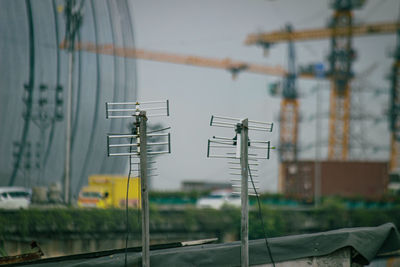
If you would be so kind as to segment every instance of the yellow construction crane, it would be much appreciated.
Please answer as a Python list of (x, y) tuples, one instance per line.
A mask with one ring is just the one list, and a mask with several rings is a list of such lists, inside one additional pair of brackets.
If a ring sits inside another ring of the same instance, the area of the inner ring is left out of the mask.
[[(219, 59), (189, 55), (185, 55), (173, 53), (159, 52), (142, 49), (115, 46), (111, 44), (96, 45), (92, 43), (77, 43), (75, 46), (75, 50), (79, 50), (106, 55), (113, 55), (121, 57), (132, 58), (154, 61), (203, 67), (220, 69), (224, 69), (232, 73), (234, 79), (240, 72), (244, 71), (252, 73), (269, 75), (274, 76), (286, 76), (288, 73), (282, 66), (269, 66), (241, 61), (234, 60), (227, 58), (223, 59)], [(299, 75), (299, 78), (311, 79), (315, 78), (313, 74), (305, 73)], [(65, 49), (64, 42), (60, 46), (61, 49)]]
[[(276, 31), (269, 33), (249, 34), (246, 39), (245, 42), (246, 45), (262, 44), (272, 44), (281, 42), (294, 41), (305, 41), (323, 39), (331, 38), (333, 36), (340, 36), (346, 34), (348, 28), (344, 27), (339, 27), (337, 28), (330, 28), (310, 29), (306, 30), (289, 32), (284, 30), (280, 31)], [(382, 34), (395, 33), (399, 24), (400, 23), (394, 22), (384, 22), (380, 23), (357, 25), (353, 25), (351, 29), (352, 33), (352, 36), (364, 36), (372, 34)]]
[[(245, 41), (246, 44), (251, 45), (256, 44), (268, 49), (273, 43), (284, 42), (301, 41), (331, 38), (332, 45), (330, 58), (330, 69), (327, 75), (331, 79), (331, 83), (329, 135), (328, 159), (346, 160), (348, 156), (350, 113), (350, 90), (349, 83), (352, 78), (351, 63), (355, 54), (352, 48), (351, 40), (353, 36), (363, 36), (373, 34), (391, 34), (397, 31), (399, 24), (398, 22), (389, 22), (372, 24), (356, 25), (352, 25), (352, 9), (363, 5), (352, 4), (351, 1), (343, 1), (337, 0), (334, 4), (335, 11), (333, 17), (332, 25), (330, 28), (314, 29), (299, 31), (287, 31), (285, 30), (268, 33), (250, 34)], [(284, 100), (281, 107), (283, 113), (286, 109)], [(296, 118), (299, 116), (290, 116)], [(293, 124), (297, 125), (297, 121)]]

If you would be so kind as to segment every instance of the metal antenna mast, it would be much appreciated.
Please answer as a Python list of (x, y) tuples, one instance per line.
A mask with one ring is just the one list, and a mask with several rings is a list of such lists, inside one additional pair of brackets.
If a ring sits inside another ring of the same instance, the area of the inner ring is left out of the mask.
[[(229, 174), (241, 176), (240, 185), (232, 185), (234, 189), (238, 188), (240, 192), (237, 191), (233, 193), (239, 193), (241, 197), (241, 266), (245, 267), (249, 266), (248, 231), (248, 213), (249, 207), (248, 200), (248, 196), (257, 194), (256, 187), (249, 191), (248, 183), (254, 183), (254, 181), (248, 179), (249, 169), (249, 165), (258, 165), (253, 162), (262, 159), (269, 159), (269, 153), (272, 148), (269, 141), (260, 141), (254, 140), (250, 142), (248, 132), (251, 130), (266, 132), (272, 132), (273, 124), (264, 122), (252, 121), (247, 119), (241, 119), (217, 116), (211, 116), (210, 126), (214, 126), (234, 129), (236, 134), (234, 138), (212, 136), (214, 138), (208, 140), (208, 144), (207, 157), (212, 158), (227, 158), (233, 160), (227, 163), (234, 165), (240, 164), (240, 167), (230, 167), (231, 170), (240, 170), (240, 174), (234, 172)], [(220, 154), (214, 154), (210, 153), (213, 149), (218, 149)], [(249, 153), (249, 149), (254, 149), (254, 152)], [(238, 181), (236, 178), (231, 181)]]
[[(132, 164), (132, 159), (139, 159), (139, 169), (137, 169), (140, 179), (141, 191), (142, 227), (142, 266), (146, 267), (150, 266), (150, 260), (149, 249), (150, 245), (149, 222), (148, 181), (148, 163), (153, 163), (148, 161), (148, 156), (170, 153), (170, 133), (147, 133), (147, 122), (149, 117), (169, 116), (169, 100), (164, 101), (106, 103), (106, 118), (115, 119), (136, 119), (133, 123), (132, 132), (128, 134), (107, 134), (107, 150), (108, 156), (129, 156), (130, 160), (130, 164)], [(151, 143), (152, 137), (158, 140)], [(152, 131), (159, 132), (166, 129)], [(162, 142), (158, 139), (164, 139)], [(154, 146), (158, 148), (153, 150)]]

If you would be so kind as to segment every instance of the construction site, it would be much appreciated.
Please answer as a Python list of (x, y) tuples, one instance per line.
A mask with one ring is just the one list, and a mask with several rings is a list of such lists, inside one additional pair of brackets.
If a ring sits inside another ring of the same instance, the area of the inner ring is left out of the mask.
[[(171, 4), (160, 1), (112, 0), (89, 1), (79, 0), (5, 0), (0, 3), (1, 36), (0, 47), (0, 123), (0, 194), (10, 198), (14, 189), (24, 189), (30, 203), (11, 208), (0, 205), (6, 225), (0, 228), (0, 256), (19, 252), (29, 235), (35, 236), (44, 224), (61, 229), (57, 217), (70, 218), (59, 240), (54, 240), (48, 230), (40, 232), (46, 258), (111, 249), (125, 249), (125, 262), (117, 266), (127, 266), (129, 245), (132, 253), (131, 262), (148, 266), (152, 260), (158, 267), (168, 261), (149, 249), (150, 245), (193, 239), (219, 238), (219, 242), (240, 240), (239, 249), (240, 262), (224, 263), (217, 255), (210, 266), (243, 266), (275, 264), (268, 243), (261, 210), (276, 209), (284, 215), (274, 215), (271, 231), (278, 235), (311, 233), (345, 227), (376, 227), (383, 223), (394, 223), (386, 230), (395, 235), (387, 244), (397, 253), (391, 260), (399, 265), (400, 236), (397, 231), (400, 199), (400, 6), (397, 0), (373, 1), (362, 0), (242, 1), (201, 2), (174, 0)], [(224, 230), (222, 221), (208, 227), (208, 219), (178, 220), (178, 216), (189, 216), (196, 207), (210, 219), (219, 216), (195, 205), (202, 198), (218, 198), (228, 192), (225, 205), (241, 198), (241, 230), (233, 212), (220, 219), (233, 226)], [(104, 209), (113, 223), (126, 210), (126, 244), (123, 237), (125, 227), (97, 226), (93, 233), (82, 223), (73, 221), (74, 213), (88, 208), (97, 217), (107, 216), (91, 209)], [(6, 222), (18, 222), (18, 210), (34, 218), (35, 209), (54, 212), (54, 224), (43, 221), (32, 229), (27, 222), (19, 222), (14, 230)], [(249, 257), (249, 238), (265, 238), (269, 253), (268, 260)], [(367, 223), (351, 215), (355, 206), (389, 214)], [(350, 255), (350, 266), (364, 266), (387, 250), (379, 247), (374, 255), (364, 256), (363, 248), (348, 245), (361, 254), (361, 259)], [(287, 262), (309, 256), (335, 258), (329, 253), (352, 253), (339, 246), (324, 254), (309, 254), (291, 258), (278, 253), (278, 261)], [(348, 221), (337, 222), (327, 215), (332, 209)], [(128, 208), (138, 217), (129, 233)], [(41, 258), (43, 253), (40, 248), (26, 257)], [(247, 221), (256, 218), (258, 202), (261, 225)], [(185, 266), (177, 251), (176, 266)], [(201, 262), (202, 252), (193, 256), (194, 261)], [(18, 263), (20, 258), (10, 258), (8, 263)], [(153, 240), (149, 236), (149, 229), (156, 234)], [(86, 237), (78, 237), (81, 229)], [(204, 263), (192, 266), (208, 266)]]

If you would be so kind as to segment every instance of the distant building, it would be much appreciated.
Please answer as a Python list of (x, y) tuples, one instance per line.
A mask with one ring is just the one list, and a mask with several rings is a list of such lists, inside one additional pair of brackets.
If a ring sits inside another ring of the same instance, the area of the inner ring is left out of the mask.
[(182, 189), (184, 192), (197, 191), (210, 191), (224, 189), (232, 189), (232, 187), (231, 183), (221, 182), (217, 182), (199, 181), (183, 181), (182, 184)]
[[(388, 166), (387, 162), (339, 161), (320, 161), (321, 192), (321, 196), (330, 196), (334, 195), (346, 197), (354, 197), (359, 196), (372, 199), (376, 199), (382, 197), (387, 190), (389, 181)], [(315, 161), (299, 161), (295, 162), (283, 162), (279, 180), (279, 192), (289, 196), (307, 199), (312, 199), (314, 196), (315, 172)]]

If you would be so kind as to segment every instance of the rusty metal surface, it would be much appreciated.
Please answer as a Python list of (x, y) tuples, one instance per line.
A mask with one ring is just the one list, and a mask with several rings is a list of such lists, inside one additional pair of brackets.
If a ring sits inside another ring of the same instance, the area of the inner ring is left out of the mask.
[[(321, 196), (330, 196), (334, 195), (346, 197), (364, 197), (370, 199), (376, 199), (382, 197), (386, 191), (388, 183), (388, 166), (387, 162), (340, 161), (323, 161), (321, 164)], [(304, 198), (312, 199), (314, 194), (314, 161), (299, 161), (295, 163), (283, 162), (282, 189), (284, 194)]]

